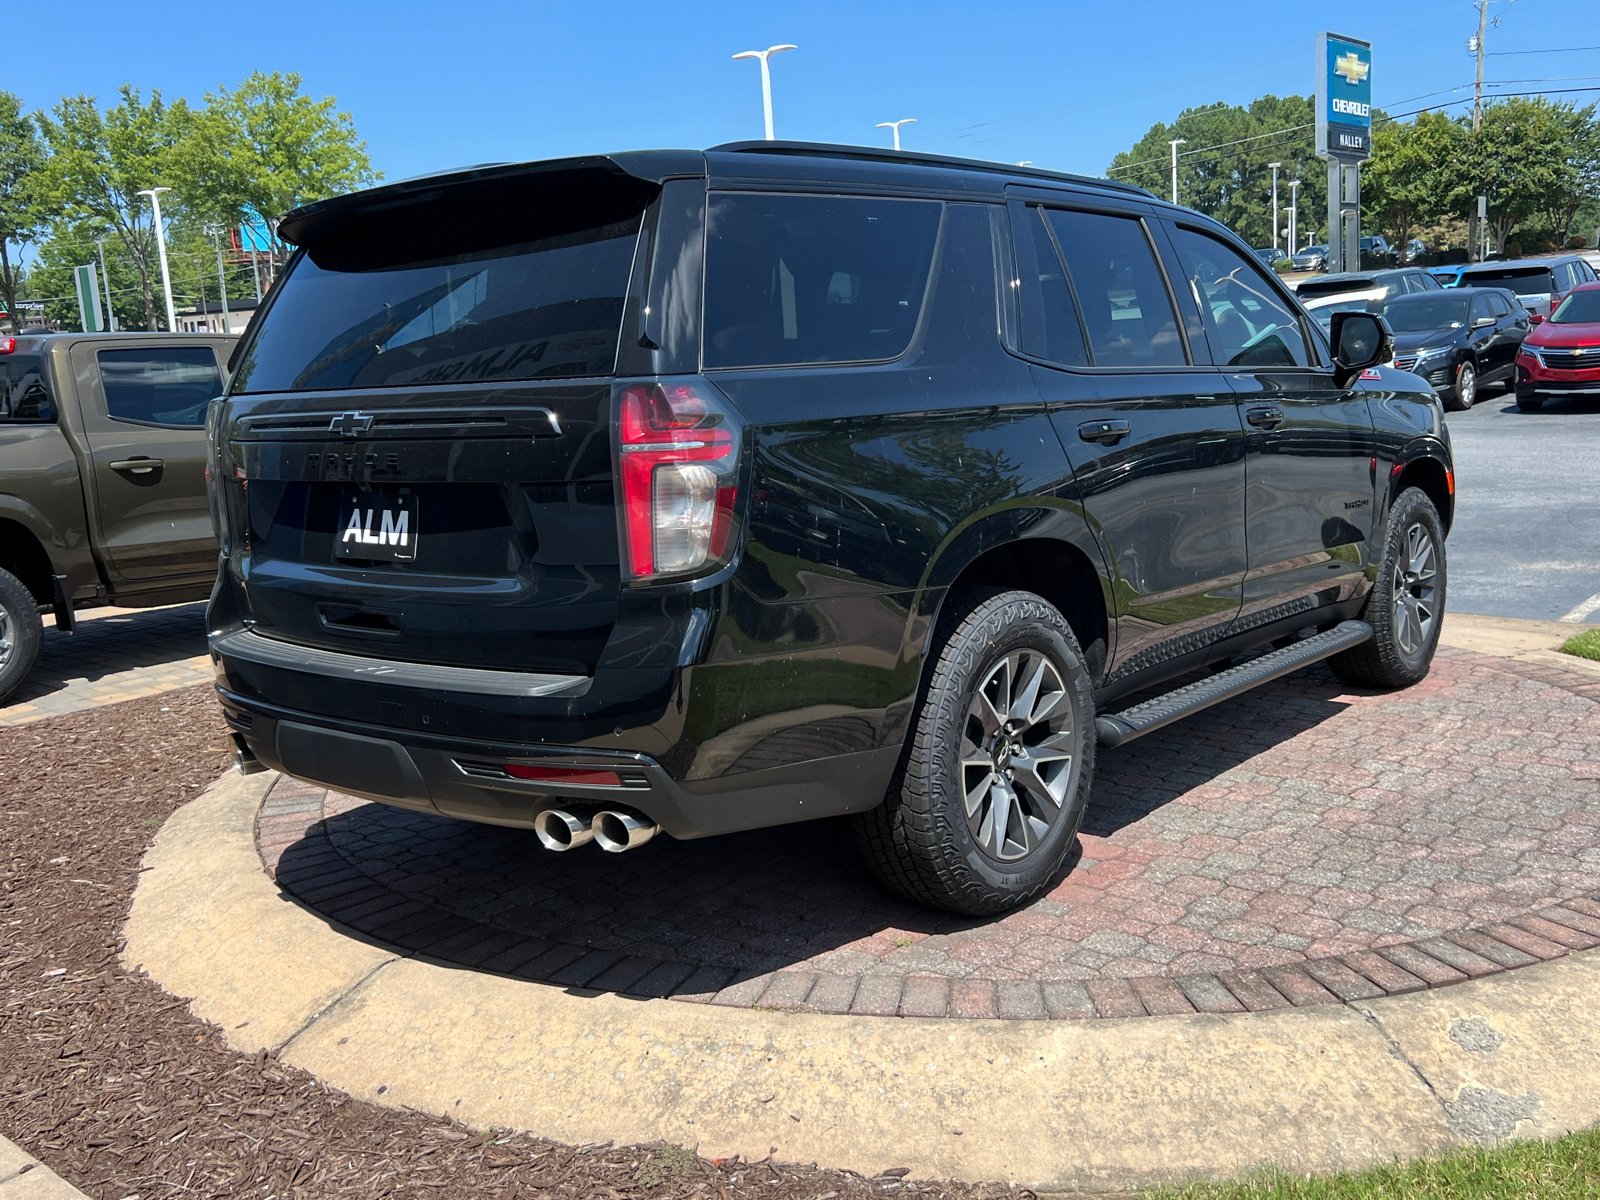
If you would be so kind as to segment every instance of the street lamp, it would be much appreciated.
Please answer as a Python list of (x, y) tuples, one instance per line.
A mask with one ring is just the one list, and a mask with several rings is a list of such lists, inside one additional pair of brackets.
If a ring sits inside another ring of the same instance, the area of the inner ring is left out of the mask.
[(153, 210), (153, 221), (158, 243), (158, 250), (169, 332), (176, 332), (175, 313), (174, 309), (159, 201), (159, 194), (170, 191), (169, 187), (156, 187), (139, 191), (138, 195), (150, 197)]
[(894, 151), (901, 151), (900, 134), (900, 127), (905, 124), (917, 122), (915, 118), (908, 118), (897, 121), (878, 123), (876, 127), (881, 128), (891, 128), (893, 133)]
[(1288, 238), (1290, 253), (1294, 252), (1297, 245), (1298, 224), (1297, 193), (1301, 182), (1297, 179), (1288, 182), (1291, 189), (1291, 201), (1288, 219)]
[(1282, 166), (1281, 162), (1273, 162), (1268, 164), (1272, 171), (1272, 246), (1274, 251), (1278, 250), (1279, 240), (1278, 184), (1278, 171)]
[(1178, 205), (1178, 152), (1177, 147), (1186, 143), (1186, 139), (1171, 139), (1170, 144), (1171, 150), (1171, 200), (1174, 205)]
[(772, 54), (798, 48), (794, 45), (784, 44), (770, 47), (763, 51), (746, 51), (733, 55), (734, 59), (754, 58), (760, 60), (766, 140), (775, 140), (772, 104), (769, 59)]

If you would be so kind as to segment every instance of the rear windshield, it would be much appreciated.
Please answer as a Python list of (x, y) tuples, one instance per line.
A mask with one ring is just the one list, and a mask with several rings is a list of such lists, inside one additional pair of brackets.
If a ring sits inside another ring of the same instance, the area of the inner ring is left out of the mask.
[(0, 422), (54, 422), (55, 411), (45, 379), (42, 356), (34, 355), (0, 358)]
[(1584, 290), (1570, 293), (1556, 309), (1550, 318), (1551, 322), (1577, 324), (1600, 323), (1600, 290)]
[(1514, 269), (1475, 271), (1461, 275), (1461, 285), (1471, 287), (1506, 287), (1523, 294), (1555, 291), (1552, 272), (1547, 268), (1516, 268)]
[(1358, 278), (1338, 281), (1308, 281), (1300, 284), (1297, 289), (1297, 295), (1303, 298), (1335, 294), (1348, 291), (1371, 289), (1376, 286), (1376, 280)]
[(397, 262), (393, 245), (371, 255), (342, 246), (313, 247), (295, 261), (234, 379), (233, 393), (381, 387), (606, 375), (613, 371), (640, 218), (635, 217), (463, 253), (438, 256), (426, 229), (411, 231), (410, 251)]

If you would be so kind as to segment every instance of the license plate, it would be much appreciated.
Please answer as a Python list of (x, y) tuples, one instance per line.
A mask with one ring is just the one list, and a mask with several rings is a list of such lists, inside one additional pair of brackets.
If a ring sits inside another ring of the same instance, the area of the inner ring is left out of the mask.
[(342, 499), (339, 526), (336, 532), (336, 558), (370, 561), (402, 561), (414, 559), (419, 535), (416, 498), (413, 494), (392, 495), (347, 488)]

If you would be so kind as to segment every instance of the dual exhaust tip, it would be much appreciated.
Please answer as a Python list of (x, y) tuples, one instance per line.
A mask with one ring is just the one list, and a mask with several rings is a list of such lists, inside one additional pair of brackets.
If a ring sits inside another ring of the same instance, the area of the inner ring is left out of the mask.
[(539, 812), (534, 821), (534, 830), (542, 845), (548, 850), (562, 852), (584, 845), (592, 840), (607, 852), (618, 853), (639, 848), (651, 840), (660, 830), (660, 826), (637, 814), (618, 810), (601, 810), (588, 819), (562, 809), (550, 809)]

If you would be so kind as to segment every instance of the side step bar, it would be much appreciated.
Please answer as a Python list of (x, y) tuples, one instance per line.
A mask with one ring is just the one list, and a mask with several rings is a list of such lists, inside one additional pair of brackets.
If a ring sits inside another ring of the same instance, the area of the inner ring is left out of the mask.
[(1115, 714), (1098, 716), (1095, 723), (1098, 745), (1114, 748), (1213, 705), (1371, 639), (1374, 629), (1365, 622), (1350, 619), (1327, 631)]

